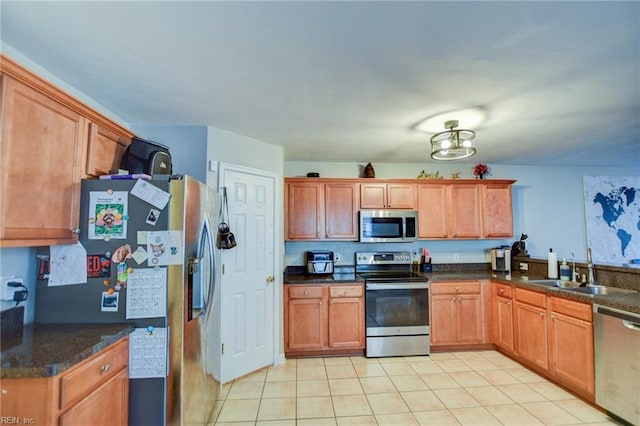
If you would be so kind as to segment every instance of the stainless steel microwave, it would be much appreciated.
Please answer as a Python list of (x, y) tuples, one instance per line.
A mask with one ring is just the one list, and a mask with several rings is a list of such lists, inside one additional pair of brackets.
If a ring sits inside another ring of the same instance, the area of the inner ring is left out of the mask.
[(411, 242), (417, 240), (418, 220), (417, 211), (411, 210), (360, 210), (360, 242)]

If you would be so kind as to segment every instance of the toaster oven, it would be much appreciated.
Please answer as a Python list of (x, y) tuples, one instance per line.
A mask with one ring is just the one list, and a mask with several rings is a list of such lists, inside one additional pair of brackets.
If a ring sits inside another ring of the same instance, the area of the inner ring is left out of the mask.
[(307, 251), (305, 255), (306, 272), (313, 275), (332, 274), (334, 270), (334, 253), (331, 251)]

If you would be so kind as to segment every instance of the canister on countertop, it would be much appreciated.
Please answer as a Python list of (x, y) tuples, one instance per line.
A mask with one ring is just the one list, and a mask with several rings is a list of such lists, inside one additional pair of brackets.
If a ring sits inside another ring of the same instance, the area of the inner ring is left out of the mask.
[(558, 267), (557, 254), (553, 252), (552, 248), (549, 249), (548, 258), (548, 278), (551, 279), (557, 279), (558, 277)]
[(571, 273), (570, 268), (566, 261), (567, 260), (563, 258), (563, 260), (560, 266), (560, 280), (565, 281), (569, 281), (571, 277)]

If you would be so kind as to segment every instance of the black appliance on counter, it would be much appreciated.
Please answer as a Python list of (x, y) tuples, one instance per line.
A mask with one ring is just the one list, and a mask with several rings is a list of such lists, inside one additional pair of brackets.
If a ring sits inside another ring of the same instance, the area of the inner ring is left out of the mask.
[(429, 303), (429, 284), (427, 276), (411, 271), (412, 256), (410, 252), (362, 252), (355, 254), (356, 274), (365, 279), (366, 355), (368, 357), (424, 355), (430, 354)]
[(309, 274), (315, 275), (332, 274), (334, 270), (334, 253), (331, 251), (307, 251), (305, 254), (305, 258), (306, 272)]
[(521, 236), (519, 241), (514, 242), (511, 248), (511, 256), (515, 257), (516, 256), (527, 257), (529, 256), (526, 249), (526, 245), (525, 241), (528, 237), (528, 235), (523, 233)]

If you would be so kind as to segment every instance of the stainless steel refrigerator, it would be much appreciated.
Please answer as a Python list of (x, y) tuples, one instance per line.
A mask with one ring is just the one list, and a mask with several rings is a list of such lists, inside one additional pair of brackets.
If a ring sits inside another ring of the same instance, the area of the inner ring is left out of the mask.
[[(87, 278), (87, 284), (56, 286), (49, 286), (46, 280), (39, 281), (36, 291), (35, 323), (128, 323), (138, 328), (167, 327), (167, 373), (165, 377), (131, 379), (129, 389), (129, 425), (205, 425), (212, 414), (219, 389), (220, 347), (220, 313), (219, 264), (215, 243), (220, 200), (217, 193), (191, 177), (184, 176), (170, 181), (144, 181), (145, 187), (170, 193), (170, 199), (162, 210), (150, 203), (159, 201), (132, 195), (138, 180), (83, 180), (81, 190), (80, 241), (87, 251), (87, 269), (94, 278)], [(126, 319), (127, 289), (124, 285), (117, 287), (119, 277), (117, 265), (112, 262), (100, 272), (100, 260), (111, 256), (127, 243), (133, 252), (148, 247), (139, 240), (149, 233), (163, 230), (176, 231), (181, 240), (177, 250), (182, 249), (181, 263), (162, 266), (153, 264), (154, 253), (147, 253), (147, 259), (140, 264), (132, 257), (123, 262), (134, 275), (136, 268), (166, 268), (166, 316), (148, 318)], [(92, 200), (92, 194), (126, 193), (126, 212), (113, 211), (120, 227), (126, 222), (126, 232), (118, 228), (119, 235), (100, 237), (96, 220), (105, 228), (106, 216), (96, 219), (96, 205)], [(117, 289), (119, 300), (117, 310), (107, 311), (102, 308), (104, 293), (107, 288)]]

